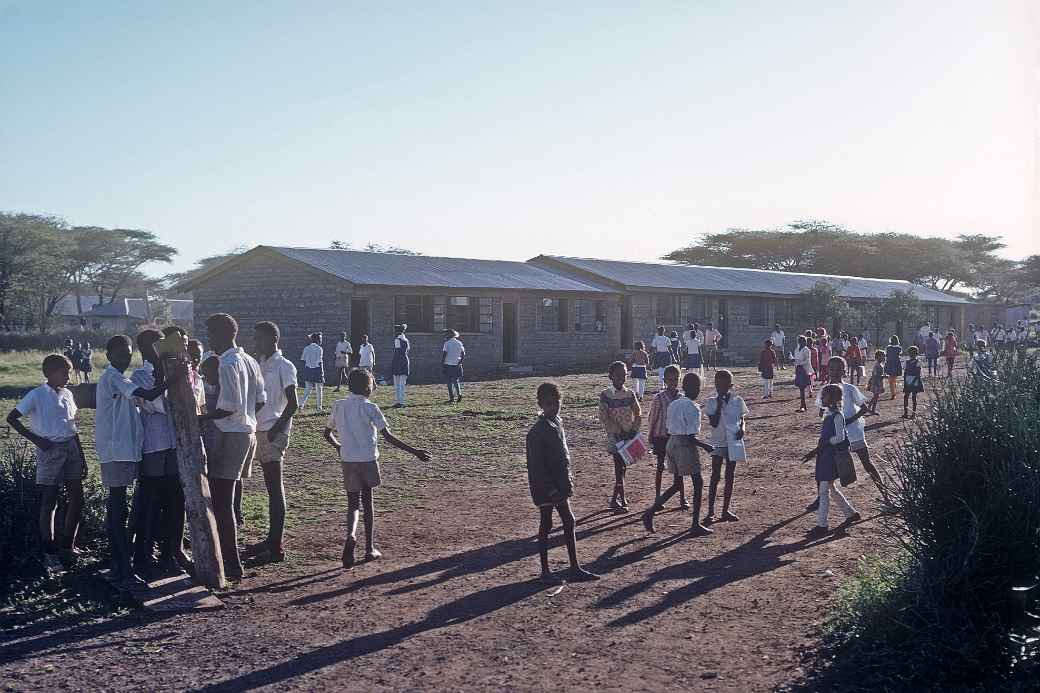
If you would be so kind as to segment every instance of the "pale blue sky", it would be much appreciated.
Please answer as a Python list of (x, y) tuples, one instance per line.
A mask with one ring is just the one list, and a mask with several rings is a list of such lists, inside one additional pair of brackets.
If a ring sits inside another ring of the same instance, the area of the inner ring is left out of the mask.
[(323, 3), (0, 2), (0, 210), (55, 213), (76, 224), (147, 228), (182, 250), (176, 270), (202, 256), (257, 243), (322, 247), (333, 239), (393, 244), (439, 255), (525, 259), (539, 252), (612, 258), (652, 259), (706, 232), (732, 227), (768, 227), (805, 217), (825, 218), (864, 231), (894, 230), (936, 237), (977, 232), (1004, 235), (1012, 258), (1040, 252), (1037, 152), (1040, 19), (1029, 0), (560, 3), (505, 2)]

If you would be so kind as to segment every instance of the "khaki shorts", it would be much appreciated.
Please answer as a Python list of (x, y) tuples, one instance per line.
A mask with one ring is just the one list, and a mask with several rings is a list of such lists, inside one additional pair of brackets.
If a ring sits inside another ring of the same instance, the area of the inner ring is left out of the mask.
[(668, 438), (667, 451), (667, 466), (672, 473), (682, 476), (694, 475), (701, 476), (701, 467), (698, 448), (685, 436), (672, 436)]
[(100, 464), (102, 486), (106, 488), (123, 487), (130, 487), (138, 478), (140, 462), (115, 461)]
[(380, 467), (378, 461), (369, 462), (342, 462), (344, 489), (348, 492), (359, 492), (365, 489), (378, 487), (381, 483)]
[(141, 477), (151, 477), (178, 476), (179, 469), (176, 450), (172, 449), (167, 450), (144, 453), (141, 460), (139, 473)]
[(224, 432), (219, 432), (218, 453), (208, 458), (208, 477), (226, 480), (239, 480), (248, 462), (252, 460), (256, 444), (256, 438), (253, 433), (243, 432)]
[(35, 480), (38, 485), (56, 486), (67, 480), (79, 480), (84, 478), (86, 469), (79, 447), (75, 439), (65, 441), (53, 442), (51, 448), (47, 451), (37, 448), (37, 456)]
[(262, 464), (280, 462), (284, 462), (284, 456), (290, 441), (290, 431), (284, 431), (277, 436), (273, 441), (268, 441), (268, 431), (258, 431), (256, 435), (257, 442), (256, 457)]
[(850, 447), (850, 451), (855, 452), (861, 450), (868, 450), (868, 446), (865, 440), (849, 440)]

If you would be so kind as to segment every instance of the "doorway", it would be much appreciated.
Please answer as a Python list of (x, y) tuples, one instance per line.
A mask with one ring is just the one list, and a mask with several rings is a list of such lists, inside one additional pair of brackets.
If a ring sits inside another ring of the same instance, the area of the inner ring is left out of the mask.
[(727, 347), (728, 323), (728, 303), (727, 299), (718, 299), (718, 324), (717, 328), (721, 336), (719, 343), (720, 347)]
[(365, 299), (351, 299), (350, 328), (350, 336), (351, 344), (353, 348), (352, 365), (356, 365), (360, 350), (361, 336), (365, 334), (369, 334), (369, 301)]
[(502, 357), (503, 362), (508, 364), (517, 362), (517, 346), (516, 341), (517, 333), (516, 310), (514, 303), (504, 302), (502, 305), (503, 312)]

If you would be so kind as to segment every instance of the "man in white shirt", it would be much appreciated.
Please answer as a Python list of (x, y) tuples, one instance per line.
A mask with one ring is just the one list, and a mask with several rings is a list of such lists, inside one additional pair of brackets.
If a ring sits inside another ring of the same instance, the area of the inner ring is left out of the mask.
[(465, 349), (456, 330), (447, 330), (445, 334), (446, 340), (442, 348), (442, 368), (447, 381), (447, 386), (449, 394), (449, 403), (462, 402), (461, 385), (463, 374), (463, 363), (465, 356)]
[(337, 372), (335, 392), (339, 392), (346, 379), (350, 366), (350, 361), (353, 351), (346, 332), (342, 332), (340, 340), (335, 347), (335, 366)]
[(106, 504), (106, 528), (113, 559), (113, 574), (118, 584), (129, 589), (138, 588), (145, 583), (131, 571), (130, 549), (126, 527), (127, 515), (127, 489), (138, 477), (144, 437), (144, 428), (137, 405), (139, 401), (154, 401), (167, 389), (170, 381), (158, 382), (152, 389), (141, 388), (124, 375), (132, 357), (132, 342), (128, 336), (117, 335), (108, 340), (106, 347), (109, 364), (98, 379), (96, 395), (95, 430), (96, 451), (100, 463), (102, 485), (108, 489)]
[(718, 353), (718, 345), (721, 340), (722, 336), (720, 332), (714, 328), (713, 323), (707, 322), (707, 328), (704, 333), (704, 360), (712, 371), (717, 367)]
[(284, 546), (284, 529), (286, 510), (283, 470), (284, 456), (290, 441), (293, 417), (298, 408), (297, 395), (297, 371), (292, 362), (285, 358), (278, 346), (280, 332), (276, 323), (265, 321), (256, 324), (254, 341), (260, 364), (267, 402), (257, 413), (257, 457), (260, 462), (268, 495), (269, 527), (266, 539), (245, 549), (242, 557), (253, 559), (256, 564), (282, 562), (286, 557)]
[(686, 370), (697, 370), (703, 375), (703, 365), (701, 359), (701, 347), (704, 342), (704, 334), (697, 323), (689, 323), (687, 331), (683, 335), (686, 351)]
[(299, 406), (302, 412), (313, 390), (316, 394), (316, 411), (320, 413), (324, 410), (322, 404), (324, 381), (322, 335), (319, 331), (309, 335), (310, 342), (303, 350), (301, 357), (304, 365), (303, 376), (305, 391)]
[[(63, 562), (70, 566), (74, 563), (73, 546), (80, 522), (83, 500), (82, 480), (86, 473), (86, 465), (75, 420), (77, 409), (72, 392), (67, 388), (73, 363), (66, 357), (55, 353), (44, 357), (42, 368), (46, 381), (26, 394), (8, 415), (7, 422), (10, 427), (35, 445), (37, 449), (36, 482), (39, 492), (39, 519), (40, 535), (43, 543), (45, 567), (49, 570), (60, 570)], [(67, 497), (61, 546), (56, 543), (54, 521), (60, 487), (64, 483)], [(26, 429), (20, 419), (23, 415), (31, 418), (31, 429)]]
[(361, 335), (361, 341), (358, 352), (358, 367), (368, 371), (374, 375), (375, 353), (374, 347), (370, 342), (367, 334)]
[(770, 336), (774, 348), (778, 353), (777, 361), (779, 365), (780, 370), (786, 370), (785, 334), (780, 324), (776, 324), (773, 331)]
[(729, 510), (735, 476), (736, 462), (746, 460), (746, 452), (744, 440), (745, 432), (745, 418), (750, 412), (744, 400), (731, 392), (733, 377), (730, 371), (724, 369), (716, 372), (715, 379), (716, 395), (707, 400), (704, 412), (708, 417), (711, 425), (712, 467), (708, 497), (708, 513), (703, 523), (709, 524), (715, 521), (714, 508), (717, 487), (722, 475), (722, 468), (724, 460), (726, 465), (723, 505), (721, 521), (737, 521), (739, 518)]
[(246, 464), (255, 454), (257, 413), (266, 401), (265, 389), (259, 365), (236, 344), (238, 325), (232, 316), (220, 313), (209, 316), (206, 322), (211, 347), (219, 356), (218, 378), (220, 390), (215, 411), (202, 414), (201, 420), (213, 420), (217, 428), (219, 440), (219, 454), (208, 460), (208, 472), (218, 533), (222, 550), (226, 577), (232, 581), (242, 578), (243, 571), (237, 544), (237, 530), (234, 511), (235, 488)]

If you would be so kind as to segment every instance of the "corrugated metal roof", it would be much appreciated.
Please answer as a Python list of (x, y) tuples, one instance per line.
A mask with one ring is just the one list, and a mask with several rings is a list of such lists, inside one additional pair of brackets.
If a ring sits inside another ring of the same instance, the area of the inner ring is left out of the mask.
[(421, 256), (325, 249), (314, 249), (261, 246), (358, 285), (374, 285), (416, 287), (471, 288), (607, 293), (617, 293), (612, 289), (588, 281), (576, 279), (531, 263), (521, 262)]
[(894, 290), (911, 290), (922, 301), (964, 305), (967, 300), (906, 281), (751, 269), (657, 263), (650, 263), (553, 256), (539, 256), (529, 261), (549, 266), (554, 262), (566, 267), (590, 273), (631, 290), (637, 288), (657, 288), (737, 294), (764, 294), (796, 296), (820, 282), (844, 285), (840, 294), (847, 298), (879, 299), (887, 297)]

